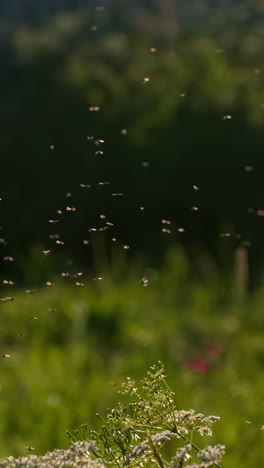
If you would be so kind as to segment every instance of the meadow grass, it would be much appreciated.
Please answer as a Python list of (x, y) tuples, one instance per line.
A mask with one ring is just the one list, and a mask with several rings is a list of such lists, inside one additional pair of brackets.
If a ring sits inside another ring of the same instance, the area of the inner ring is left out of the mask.
[[(72, 431), (85, 423), (90, 429), (98, 427), (97, 412), (103, 414), (107, 408), (114, 406), (121, 397), (115, 390), (128, 374), (133, 379), (141, 379), (152, 364), (160, 360), (164, 362), (169, 383), (175, 394), (176, 407), (180, 410), (194, 409), (199, 413), (220, 415), (221, 421), (216, 425), (212, 438), (206, 437), (206, 444), (223, 444), (227, 447), (224, 462), (226, 468), (237, 466), (251, 468), (261, 465), (264, 459), (263, 437), (264, 411), (264, 383), (263, 374), (264, 352), (262, 327), (264, 323), (264, 292), (261, 287), (250, 297), (242, 299), (235, 293), (231, 277), (227, 275), (220, 276), (209, 264), (201, 274), (194, 274), (182, 252), (171, 250), (161, 271), (149, 270), (144, 271), (145, 284), (141, 273), (135, 268), (120, 276), (112, 272), (105, 273), (102, 280), (91, 281), (82, 288), (54, 278), (54, 287), (44, 287), (31, 294), (12, 290), (14, 300), (1, 303), (1, 331), (0, 335), (2, 366), (0, 386), (0, 457), (19, 456), (27, 453), (26, 446), (34, 447), (34, 453), (41, 455), (48, 450), (69, 447), (66, 431)], [(2, 292), (1, 297), (11, 296), (10, 290)]]

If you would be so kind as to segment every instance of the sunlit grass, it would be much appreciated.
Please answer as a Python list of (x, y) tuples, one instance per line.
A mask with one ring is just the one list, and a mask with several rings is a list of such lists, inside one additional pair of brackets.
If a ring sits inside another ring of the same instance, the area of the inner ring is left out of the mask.
[(165, 364), (170, 385), (175, 392), (175, 398), (178, 409), (193, 408), (206, 414), (217, 414), (222, 417), (211, 443), (224, 443), (227, 447), (224, 467), (242, 466), (255, 467), (264, 456), (261, 429), (264, 419), (263, 397), (264, 385), (262, 374), (264, 355), (262, 328), (264, 322), (263, 307), (263, 293), (261, 289), (251, 298), (238, 301), (234, 294), (230, 278), (219, 277), (211, 267), (199, 277), (193, 274), (183, 253), (171, 251), (161, 272), (148, 271), (148, 286), (142, 284), (142, 274), (135, 269), (122, 280), (108, 274), (99, 281), (91, 281), (82, 288), (54, 279), (55, 287), (45, 287), (30, 295), (22, 291), (13, 291), (14, 301), (1, 302), (1, 354), (9, 356), (1, 359), (0, 415), (1, 456), (26, 454), (25, 446), (33, 446), (38, 455), (52, 449), (68, 446), (66, 430), (71, 430), (86, 422), (91, 429), (97, 425), (96, 414), (115, 404), (118, 397), (113, 389), (127, 374), (134, 378), (141, 378), (151, 364), (161, 359)]

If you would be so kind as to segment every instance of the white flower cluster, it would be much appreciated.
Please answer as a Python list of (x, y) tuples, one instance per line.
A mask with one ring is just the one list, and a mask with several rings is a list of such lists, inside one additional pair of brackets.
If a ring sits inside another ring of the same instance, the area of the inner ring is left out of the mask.
[[(131, 460), (142, 457), (145, 453), (150, 453), (151, 451), (149, 443), (149, 440), (146, 440), (136, 446), (131, 453), (127, 456), (123, 465), (125, 467), (130, 465)], [(161, 446), (163, 445), (174, 437), (176, 436), (176, 434), (168, 430), (155, 434), (156, 435), (150, 437), (154, 445)]]
[(176, 455), (172, 458), (171, 463), (172, 466), (176, 468), (180, 468), (184, 466), (184, 462), (190, 459), (191, 457), (189, 453), (193, 447), (189, 443), (184, 446), (177, 449)]
[(225, 453), (225, 446), (220, 444), (217, 445), (213, 446), (209, 446), (202, 450), (197, 455), (199, 459), (201, 459), (204, 464), (208, 463), (210, 467), (213, 463), (217, 463), (221, 461), (223, 456)]
[(7, 468), (85, 468), (106, 468), (100, 461), (95, 461), (90, 458), (89, 451), (93, 448), (95, 444), (84, 441), (79, 441), (71, 445), (69, 449), (63, 450), (56, 449), (56, 450), (47, 453), (43, 456), (32, 455), (18, 458), (9, 457), (0, 461), (0, 467)]
[[(211, 426), (221, 418), (217, 416), (206, 416), (201, 413), (197, 413), (192, 409), (188, 410), (183, 410), (174, 412), (174, 417), (177, 424), (178, 431), (182, 434), (187, 434), (191, 431), (194, 430), (202, 435), (211, 436), (212, 432)], [(171, 420), (173, 419), (171, 416)]]
[(196, 463), (189, 465), (186, 466), (186, 468), (211, 468), (215, 466), (219, 466), (218, 463), (221, 462), (222, 458), (225, 453), (225, 446), (220, 444), (217, 445), (213, 446), (209, 446), (202, 450), (197, 454), (197, 457), (202, 460), (201, 461), (200, 463)]

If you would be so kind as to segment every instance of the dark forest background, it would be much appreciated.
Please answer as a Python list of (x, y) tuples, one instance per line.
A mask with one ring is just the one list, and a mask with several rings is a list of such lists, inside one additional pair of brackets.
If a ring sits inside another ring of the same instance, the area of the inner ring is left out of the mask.
[[(143, 253), (154, 265), (159, 264), (167, 247), (176, 242), (182, 243), (192, 259), (207, 251), (223, 267), (231, 264), (235, 247), (241, 245), (248, 248), (252, 274), (256, 281), (263, 262), (264, 204), (263, 176), (264, 172), (264, 89), (263, 74), (264, 4), (260, 1), (187, 1), (183, 0), (145, 1), (7, 0), (0, 3), (0, 85), (1, 95), (0, 182), (1, 244), (2, 256), (14, 255), (17, 259), (15, 273), (23, 280), (27, 262), (34, 262), (35, 245), (64, 252), (78, 263), (93, 268), (93, 259), (83, 240), (96, 236), (88, 230), (106, 228), (105, 220), (113, 224), (96, 237), (117, 238), (121, 243), (129, 245), (131, 258)], [(162, 231), (161, 219), (171, 220), (171, 235)], [(65, 245), (56, 245), (53, 234), (59, 234)], [(76, 207), (76, 211), (64, 212), (67, 206)], [(57, 263), (50, 268), (58, 269), (62, 266)]]

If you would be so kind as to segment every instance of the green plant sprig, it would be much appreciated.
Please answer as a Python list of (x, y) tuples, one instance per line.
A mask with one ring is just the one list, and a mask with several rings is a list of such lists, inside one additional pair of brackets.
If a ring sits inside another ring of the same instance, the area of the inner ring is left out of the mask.
[[(98, 431), (91, 431), (89, 441), (95, 441), (91, 453), (108, 467), (146, 467), (150, 466), (178, 468), (184, 467), (189, 468), (208, 468), (214, 466), (221, 468), (219, 464), (224, 453), (224, 446), (218, 446), (201, 449), (189, 438), (188, 434), (212, 435), (212, 425), (220, 418), (215, 416), (206, 416), (193, 410), (177, 410), (174, 401), (174, 393), (167, 383), (163, 365), (160, 361), (157, 365), (152, 366), (141, 383), (140, 390), (132, 379), (128, 377), (121, 387), (120, 394), (132, 397), (132, 401), (126, 406), (120, 402), (114, 409), (109, 410), (105, 418), (99, 415), (102, 424)], [(168, 460), (161, 455), (160, 450), (172, 438), (185, 441), (185, 446), (176, 448), (176, 454), (172, 460)], [(197, 452), (198, 464), (186, 465), (187, 460), (191, 458), (190, 452), (193, 448)], [(70, 436), (76, 440), (78, 432)]]

